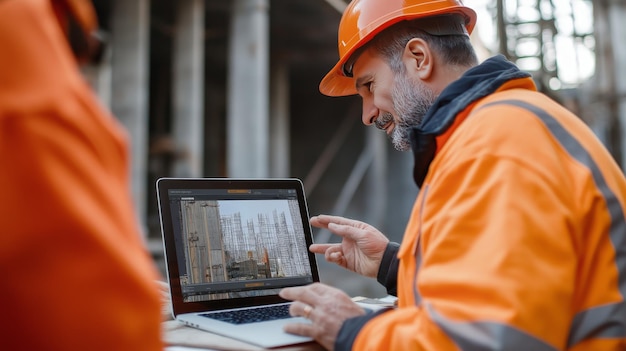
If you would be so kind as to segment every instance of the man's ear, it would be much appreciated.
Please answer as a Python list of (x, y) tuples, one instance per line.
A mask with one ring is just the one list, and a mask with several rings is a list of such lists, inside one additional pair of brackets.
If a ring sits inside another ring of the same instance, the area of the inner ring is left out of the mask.
[(403, 61), (407, 70), (410, 75), (413, 75), (423, 81), (427, 81), (432, 76), (434, 59), (429, 46), (422, 38), (413, 38), (406, 43), (403, 55)]

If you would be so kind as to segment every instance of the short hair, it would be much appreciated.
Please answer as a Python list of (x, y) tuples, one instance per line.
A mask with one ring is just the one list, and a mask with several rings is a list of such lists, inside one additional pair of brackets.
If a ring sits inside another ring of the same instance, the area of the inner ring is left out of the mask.
[[(422, 20), (418, 19), (414, 20), (402, 21), (386, 29), (374, 37), (367, 45), (367, 49), (372, 49), (388, 61), (390, 67), (395, 73), (403, 72), (404, 66), (402, 63), (402, 53), (406, 45), (411, 39), (420, 38), (427, 42), (435, 52), (439, 54), (443, 62), (447, 64), (470, 67), (478, 64), (478, 60), (474, 49), (467, 33), (436, 35), (430, 34), (423, 29)], [(461, 25), (463, 21), (460, 16), (455, 16)], [(432, 19), (436, 21), (436, 17)]]

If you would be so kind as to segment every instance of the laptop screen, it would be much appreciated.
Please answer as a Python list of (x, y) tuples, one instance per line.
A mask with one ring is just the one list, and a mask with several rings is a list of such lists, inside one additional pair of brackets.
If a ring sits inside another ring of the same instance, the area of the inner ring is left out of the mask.
[[(168, 215), (169, 220), (162, 223), (170, 281), (175, 280), (183, 303), (193, 303), (235, 300), (240, 301), (277, 295), (281, 288), (289, 286), (306, 285), (318, 280), (313, 255), (307, 250), (312, 241), (306, 205), (300, 181), (289, 180), (229, 180), (219, 179), (169, 180), (170, 184), (159, 190), (161, 216)], [(160, 197), (166, 194), (167, 201)]]

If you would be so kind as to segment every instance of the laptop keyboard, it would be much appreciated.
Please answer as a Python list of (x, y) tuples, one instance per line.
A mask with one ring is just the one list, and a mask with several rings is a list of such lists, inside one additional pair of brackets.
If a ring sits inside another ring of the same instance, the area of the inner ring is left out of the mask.
[(291, 317), (289, 313), (289, 304), (284, 304), (280, 305), (277, 305), (239, 310), (220, 312), (216, 312), (200, 314), (200, 316), (215, 319), (233, 324), (243, 324), (288, 318)]

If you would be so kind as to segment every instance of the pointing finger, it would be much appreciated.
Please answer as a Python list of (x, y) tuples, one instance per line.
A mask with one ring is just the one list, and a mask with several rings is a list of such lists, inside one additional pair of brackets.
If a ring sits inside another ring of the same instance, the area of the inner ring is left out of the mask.
[(313, 225), (317, 227), (326, 227), (330, 223), (334, 223), (348, 225), (354, 225), (352, 226), (358, 225), (363, 223), (361, 222), (347, 218), (338, 216), (324, 215), (319, 215), (317, 216), (311, 217), (309, 221)]
[(332, 247), (338, 245), (336, 244), (313, 244), (309, 247), (309, 251), (313, 252), (314, 253), (323, 254), (329, 249)]
[(364, 230), (361, 228), (355, 227), (351, 225), (340, 224), (332, 222), (328, 224), (328, 230), (336, 235), (350, 239), (355, 241), (363, 236)]

